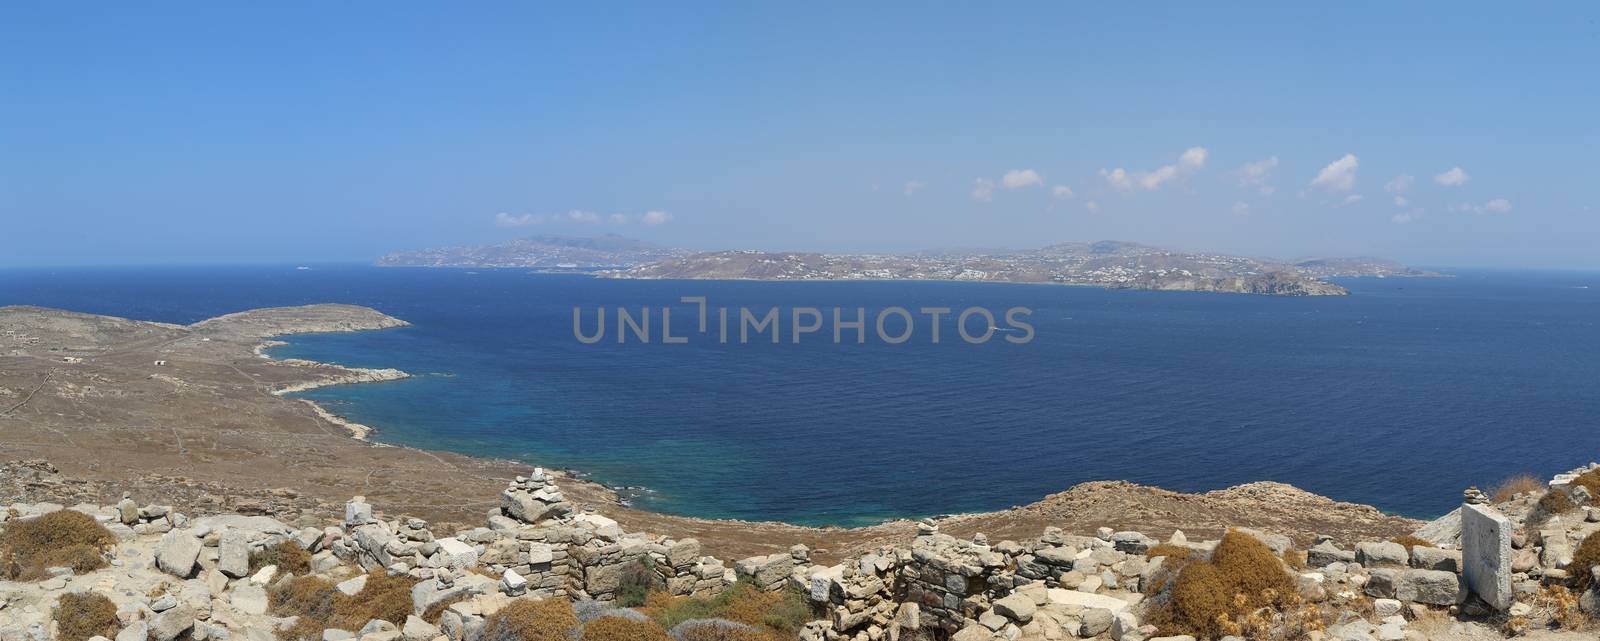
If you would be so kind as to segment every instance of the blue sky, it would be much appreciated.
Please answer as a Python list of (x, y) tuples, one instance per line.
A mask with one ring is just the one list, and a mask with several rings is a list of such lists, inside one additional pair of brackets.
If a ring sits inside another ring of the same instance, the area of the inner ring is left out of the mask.
[(1141, 3), (1112, 6), (1053, 3), (549, 3), (179, 3), (10, 6), (0, 29), (0, 265), (366, 261), (390, 250), (500, 240), (535, 234), (620, 234), (691, 247), (858, 251), (980, 246), (1020, 247), (1108, 238), (1265, 256), (1384, 255), (1423, 265), (1599, 268), (1600, 164), (1600, 10), (1590, 3)]

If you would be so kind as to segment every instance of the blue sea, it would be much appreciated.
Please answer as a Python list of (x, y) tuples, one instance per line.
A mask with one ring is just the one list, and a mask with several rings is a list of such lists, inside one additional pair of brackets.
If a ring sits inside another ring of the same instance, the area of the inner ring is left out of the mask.
[[(404, 381), (320, 389), (303, 395), (376, 430), (376, 440), (575, 469), (625, 491), (639, 507), (694, 516), (855, 525), (896, 517), (1003, 509), (1094, 479), (1124, 479), (1182, 491), (1200, 491), (1260, 480), (1280, 481), (1336, 498), (1424, 519), (1452, 509), (1467, 485), (1489, 485), (1516, 473), (1553, 474), (1600, 457), (1600, 274), (1459, 272), (1455, 279), (1346, 279), (1349, 297), (1286, 298), (973, 283), (620, 281), (512, 270), (394, 269), (336, 266), (285, 267), (13, 269), (0, 271), (0, 304), (31, 304), (181, 324), (255, 307), (334, 302), (368, 305), (415, 324), (391, 331), (292, 337), (272, 354), (367, 367), (395, 367), (416, 375)], [(887, 307), (1031, 308), (1032, 341), (965, 343), (946, 316), (940, 344), (928, 340), (932, 324), (918, 317), (912, 340), (889, 345), (876, 337), (872, 317)], [(780, 309), (783, 342), (718, 343), (714, 310), (709, 335), (697, 333), (698, 305), (679, 302), (682, 296), (705, 296), (711, 308)], [(788, 316), (794, 306), (867, 311), (867, 342), (833, 344), (830, 326), (790, 344)], [(653, 309), (653, 343), (579, 342), (572, 331), (575, 306), (590, 332), (599, 307), (613, 324), (617, 307)], [(673, 334), (689, 338), (683, 345), (659, 342), (662, 306), (672, 307)]]

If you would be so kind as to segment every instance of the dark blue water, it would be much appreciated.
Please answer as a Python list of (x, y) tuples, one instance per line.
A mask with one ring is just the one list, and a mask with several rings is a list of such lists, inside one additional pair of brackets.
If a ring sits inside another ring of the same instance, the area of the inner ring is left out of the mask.
[[(803, 283), (615, 281), (503, 271), (251, 268), (0, 270), (0, 304), (29, 303), (181, 324), (252, 307), (327, 302), (365, 304), (414, 323), (415, 327), (381, 332), (296, 337), (274, 354), (371, 367), (396, 367), (419, 375), (406, 381), (323, 389), (305, 395), (378, 430), (377, 440), (576, 468), (608, 484), (649, 488), (637, 501), (645, 508), (701, 516), (857, 525), (888, 517), (1006, 508), (1093, 479), (1126, 479), (1189, 492), (1270, 479), (1424, 518), (1451, 509), (1463, 488), (1524, 472), (1551, 474), (1600, 457), (1600, 330), (1600, 274), (1468, 273), (1453, 279), (1348, 281), (1349, 297), (1306, 299), (958, 283)], [(834, 345), (826, 331), (800, 343), (725, 345), (697, 335), (686, 345), (581, 344), (571, 335), (572, 307), (584, 308), (588, 324), (596, 307), (674, 305), (674, 335), (692, 330), (695, 307), (676, 303), (682, 295), (707, 295), (712, 306), (784, 307), (847, 308), (950, 306), (1032, 307), (1036, 338), (1029, 344), (962, 344), (947, 319), (941, 345), (927, 342), (925, 321), (907, 344), (886, 345), (870, 334), (866, 344)]]

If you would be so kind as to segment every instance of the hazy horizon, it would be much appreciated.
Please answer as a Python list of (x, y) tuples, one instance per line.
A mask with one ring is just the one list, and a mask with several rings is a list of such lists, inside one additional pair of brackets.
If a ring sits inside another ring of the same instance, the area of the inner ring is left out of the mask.
[(531, 235), (622, 236), (693, 249), (899, 253), (953, 247), (1025, 248), (1112, 239), (1185, 250), (1281, 259), (1374, 256), (1427, 267), (1597, 270), (1600, 191), (1592, 179), (1600, 88), (1585, 80), (1600, 61), (1599, 8), (1579, 2), (1528, 6), (1438, 4), (1065, 6), (1052, 3), (949, 7), (907, 3), (744, 4), (454, 7), (423, 4), (231, 6), (181, 3), (157, 6), (15, 6), (0, 30), (0, 210), (0, 266), (367, 263), (390, 251), (502, 242)]

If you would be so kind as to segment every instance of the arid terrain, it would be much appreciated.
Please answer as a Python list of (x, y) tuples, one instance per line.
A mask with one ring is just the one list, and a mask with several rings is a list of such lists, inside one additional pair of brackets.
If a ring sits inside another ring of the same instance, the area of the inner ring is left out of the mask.
[[(356, 439), (346, 424), (307, 401), (281, 395), (283, 391), (332, 384), (387, 380), (404, 374), (390, 370), (360, 370), (302, 361), (275, 361), (260, 355), (259, 348), (274, 337), (296, 333), (381, 330), (407, 324), (371, 309), (341, 304), (248, 311), (181, 326), (30, 307), (0, 307), (0, 496), (0, 505), (14, 500), (111, 503), (124, 492), (190, 509), (271, 514), (287, 519), (309, 511), (331, 516), (353, 495), (364, 495), (387, 511), (419, 516), (441, 523), (479, 523), (511, 477), (529, 472), (527, 464), (383, 445), (380, 425), (371, 442)], [(1104, 526), (1164, 536), (1180, 528), (1193, 539), (1216, 538), (1230, 525), (1271, 529), (1308, 545), (1317, 533), (1343, 540), (1380, 539), (1413, 531), (1419, 522), (1382, 514), (1370, 506), (1341, 503), (1278, 483), (1257, 483), (1200, 494), (1184, 494), (1121, 482), (1083, 483), (1029, 505), (998, 512), (943, 517), (939, 528), (957, 536), (982, 532), (993, 538), (1033, 536), (1049, 524), (1087, 535)], [(907, 520), (854, 529), (799, 527), (785, 524), (706, 520), (630, 510), (602, 485), (562, 478), (570, 501), (616, 519), (629, 530), (698, 538), (710, 553), (728, 559), (775, 552), (803, 542), (825, 560), (886, 543), (903, 543), (915, 537), (916, 524)]]

